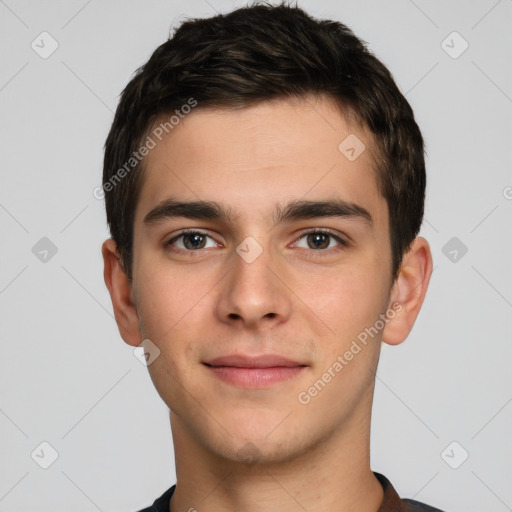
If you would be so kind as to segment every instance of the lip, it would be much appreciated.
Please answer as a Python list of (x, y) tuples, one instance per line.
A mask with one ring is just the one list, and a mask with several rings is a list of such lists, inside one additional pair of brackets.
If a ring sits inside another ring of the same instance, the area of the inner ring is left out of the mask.
[(249, 389), (259, 389), (269, 387), (278, 383), (292, 379), (302, 372), (308, 366), (306, 365), (279, 355), (270, 354), (258, 356), (254, 356), (235, 354), (215, 358), (203, 363), (207, 369), (216, 377), (229, 384), (239, 387)]
[(268, 354), (257, 356), (238, 354), (232, 354), (219, 357), (206, 361), (207, 365), (216, 367), (225, 366), (243, 368), (260, 368), (283, 367), (290, 367), (305, 366), (305, 365), (296, 361), (274, 354)]

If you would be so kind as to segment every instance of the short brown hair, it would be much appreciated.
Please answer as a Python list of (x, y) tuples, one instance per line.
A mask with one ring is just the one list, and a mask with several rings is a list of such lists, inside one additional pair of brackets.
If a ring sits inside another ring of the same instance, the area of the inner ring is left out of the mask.
[(399, 90), (388, 70), (346, 25), (332, 20), (317, 20), (297, 6), (257, 4), (205, 19), (191, 19), (182, 23), (172, 36), (156, 49), (146, 64), (139, 68), (122, 93), (112, 126), (105, 144), (103, 179), (107, 221), (128, 278), (132, 280), (134, 212), (143, 182), (142, 163), (132, 160), (133, 172), (126, 164), (143, 143), (155, 120), (172, 113), (194, 99), (200, 107), (242, 107), (279, 97), (303, 97), (310, 93), (330, 96), (343, 108), (349, 108), (374, 135), (377, 147), (377, 186), (388, 205), (393, 279), (397, 276), (403, 255), (417, 235), (423, 219), (426, 181), (423, 139), (410, 106)]

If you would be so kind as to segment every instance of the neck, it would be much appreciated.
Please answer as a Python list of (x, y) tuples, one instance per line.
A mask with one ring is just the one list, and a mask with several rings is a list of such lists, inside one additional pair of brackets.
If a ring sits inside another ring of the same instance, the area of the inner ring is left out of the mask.
[(177, 486), (171, 501), (171, 512), (191, 511), (208, 512), (257, 512), (271, 509), (283, 512), (295, 512), (302, 509), (311, 512), (352, 512), (356, 510), (363, 512), (376, 512), (383, 500), (383, 489), (371, 470), (369, 462), (369, 417), (353, 418), (352, 425), (327, 435), (322, 442), (289, 460), (269, 463), (248, 464), (230, 460), (208, 450), (194, 438), (179, 418), (171, 412), (171, 421), (175, 451)]

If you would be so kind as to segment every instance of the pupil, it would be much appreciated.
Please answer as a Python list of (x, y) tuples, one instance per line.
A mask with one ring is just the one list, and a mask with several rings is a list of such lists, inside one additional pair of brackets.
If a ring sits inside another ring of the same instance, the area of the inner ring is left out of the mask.
[[(309, 239), (313, 241), (314, 247), (311, 248), (324, 248), (328, 246), (328, 240), (326, 244), (326, 239), (327, 241), (329, 235), (320, 233), (309, 234)], [(316, 245), (319, 241), (321, 245)]]
[[(193, 249), (202, 248), (204, 245), (204, 241), (203, 239), (203, 244), (201, 244), (202, 238), (204, 238), (203, 235), (197, 233), (195, 234), (190, 234), (186, 235), (184, 239), (185, 241), (185, 246), (189, 249)], [(192, 241), (192, 243), (186, 243), (190, 241)], [(200, 242), (198, 243), (195, 242)]]

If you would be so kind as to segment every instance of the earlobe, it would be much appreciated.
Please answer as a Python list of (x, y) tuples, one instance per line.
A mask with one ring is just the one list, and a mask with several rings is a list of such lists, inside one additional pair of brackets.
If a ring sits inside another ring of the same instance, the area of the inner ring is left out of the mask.
[(126, 343), (133, 346), (138, 346), (142, 341), (142, 337), (140, 332), (138, 315), (136, 307), (133, 302), (130, 282), (122, 266), (115, 242), (111, 237), (102, 244), (102, 252), (104, 263), (104, 277), (105, 283), (109, 291), (112, 302), (116, 322), (121, 336)]
[(428, 288), (433, 265), (431, 252), (427, 240), (422, 237), (417, 237), (413, 242), (408, 252), (404, 255), (398, 276), (395, 281), (391, 290), (388, 308), (392, 308), (395, 303), (400, 304), (400, 309), (384, 328), (381, 341), (391, 345), (397, 345), (403, 342), (411, 331), (421, 308)]

